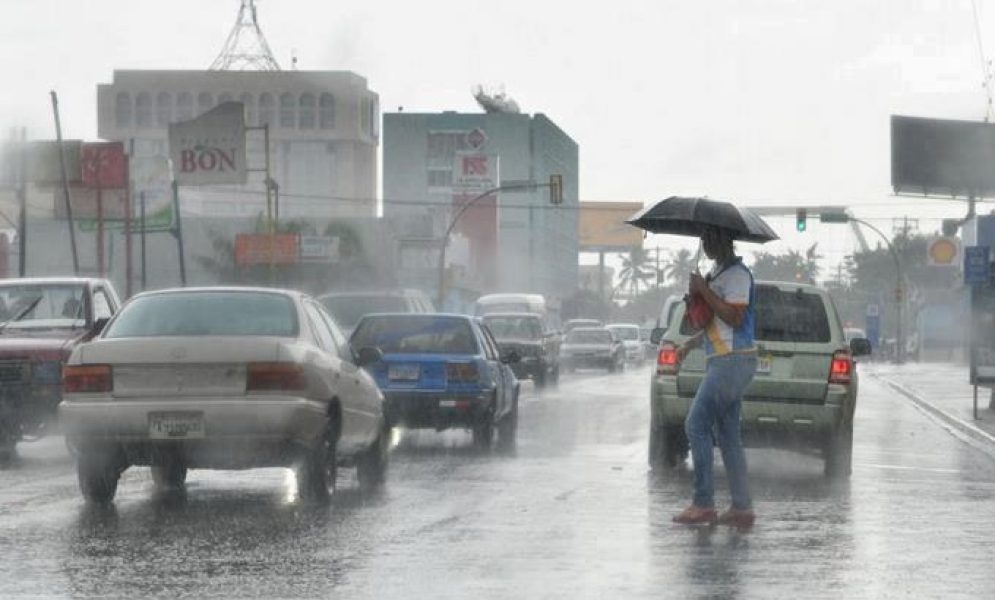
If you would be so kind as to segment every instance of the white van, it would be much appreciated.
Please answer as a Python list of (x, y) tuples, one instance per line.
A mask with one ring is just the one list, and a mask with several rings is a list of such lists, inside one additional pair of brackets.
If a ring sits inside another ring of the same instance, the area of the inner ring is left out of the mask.
[(474, 309), (474, 315), (479, 316), (495, 313), (527, 313), (541, 315), (545, 326), (546, 333), (560, 330), (559, 311), (550, 307), (542, 294), (499, 293), (483, 295), (477, 299)]

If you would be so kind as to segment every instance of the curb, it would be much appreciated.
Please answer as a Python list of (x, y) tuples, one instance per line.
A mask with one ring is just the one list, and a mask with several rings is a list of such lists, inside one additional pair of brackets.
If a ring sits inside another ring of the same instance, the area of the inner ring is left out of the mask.
[(938, 407), (920, 396), (905, 386), (890, 379), (885, 376), (874, 374), (873, 376), (910, 400), (920, 409), (942, 425), (956, 437), (995, 458), (995, 436), (968, 422)]

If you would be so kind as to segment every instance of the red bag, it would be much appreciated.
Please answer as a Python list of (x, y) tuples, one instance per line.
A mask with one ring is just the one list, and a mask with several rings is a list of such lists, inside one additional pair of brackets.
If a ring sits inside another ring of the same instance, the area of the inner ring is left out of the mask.
[(713, 311), (708, 303), (704, 300), (703, 296), (697, 293), (693, 293), (685, 296), (686, 309), (685, 318), (691, 329), (696, 332), (702, 330), (707, 326), (714, 316)]

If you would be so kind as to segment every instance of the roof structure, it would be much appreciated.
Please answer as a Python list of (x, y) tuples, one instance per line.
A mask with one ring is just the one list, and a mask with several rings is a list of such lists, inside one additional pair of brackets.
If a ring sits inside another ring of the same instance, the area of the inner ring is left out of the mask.
[(241, 0), (240, 8), (236, 22), (227, 39), (220, 53), (210, 66), (208, 70), (246, 70), (279, 71), (280, 68), (258, 24), (256, 7), (254, 0)]

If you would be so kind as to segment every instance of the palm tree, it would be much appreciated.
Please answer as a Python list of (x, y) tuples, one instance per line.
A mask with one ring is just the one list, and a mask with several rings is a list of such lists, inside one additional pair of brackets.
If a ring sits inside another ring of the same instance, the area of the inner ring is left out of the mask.
[(689, 275), (696, 265), (694, 254), (688, 249), (684, 248), (675, 252), (671, 252), (671, 262), (663, 269), (665, 278), (673, 281), (677, 288), (683, 290), (687, 288)]
[(649, 258), (645, 250), (641, 247), (633, 247), (627, 256), (623, 255), (622, 260), (622, 264), (619, 274), (620, 283), (618, 287), (622, 289), (629, 288), (632, 292), (632, 297), (638, 296), (640, 283), (645, 282), (653, 277), (653, 270), (649, 265)]

